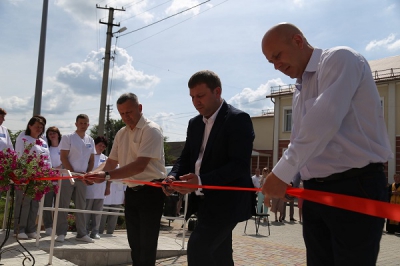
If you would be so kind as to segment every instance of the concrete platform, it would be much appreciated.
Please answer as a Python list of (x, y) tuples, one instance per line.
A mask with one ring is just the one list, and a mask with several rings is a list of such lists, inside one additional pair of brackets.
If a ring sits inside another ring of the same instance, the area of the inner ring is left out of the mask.
[[(69, 231), (63, 243), (55, 242), (54, 256), (51, 265), (67, 265), (90, 266), (94, 265), (98, 266), (131, 264), (130, 254), (130, 250), (126, 235), (126, 231), (123, 230), (119, 231), (115, 231), (113, 235), (101, 234), (101, 239), (97, 240), (93, 243), (86, 243), (75, 240), (76, 234)], [(185, 239), (184, 249), (182, 247), (182, 231), (171, 226), (167, 226), (162, 223), (158, 244), (157, 259), (186, 255), (186, 245), (190, 232)], [(35, 261), (35, 265), (49, 265), (50, 236), (46, 236), (42, 231), (39, 247), (36, 247), (36, 240), (32, 239), (20, 241), (24, 246), (34, 257)], [(23, 265), (24, 256), (14, 248), (24, 251), (18, 244), (12, 235), (6, 243), (5, 249), (11, 250), (2, 254), (1, 257), (0, 265)], [(0, 241), (2, 242), (6, 233), (3, 230), (0, 234)], [(33, 265), (32, 262), (25, 261), (25, 265)]]

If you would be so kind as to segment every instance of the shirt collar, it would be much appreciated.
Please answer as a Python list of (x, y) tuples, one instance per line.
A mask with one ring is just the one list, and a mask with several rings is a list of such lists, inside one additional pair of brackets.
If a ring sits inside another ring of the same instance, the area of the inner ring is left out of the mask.
[(317, 71), (320, 60), (322, 53), (322, 49), (316, 48), (314, 48), (313, 52), (306, 67), (304, 72), (302, 76), (302, 78), (298, 78), (295, 85), (298, 90), (301, 91), (302, 87), (302, 83), (303, 77), (309, 73), (315, 72)]
[(215, 120), (221, 108), (223, 103), (224, 103), (224, 99), (221, 104), (214, 114), (210, 117), (208, 119), (203, 116), (203, 121), (204, 123), (211, 122), (213, 123)]
[(320, 58), (322, 54), (322, 49), (316, 48), (313, 51), (313, 52), (308, 63), (304, 72), (316, 72), (320, 61)]
[(143, 115), (144, 114), (142, 114), (139, 120), (134, 129), (131, 129), (127, 124), (125, 128), (127, 129), (125, 130), (132, 131), (136, 129), (136, 128), (140, 129), (144, 127), (145, 123), (145, 119)]

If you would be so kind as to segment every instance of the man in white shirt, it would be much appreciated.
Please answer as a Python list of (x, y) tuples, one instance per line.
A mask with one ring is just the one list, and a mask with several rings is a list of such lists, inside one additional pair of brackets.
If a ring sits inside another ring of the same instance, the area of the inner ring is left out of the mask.
[[(262, 41), (262, 50), (266, 58), (275, 68), (291, 78), (296, 78), (296, 90), (293, 94), (292, 110), (293, 116), (293, 126), (288, 148), (267, 178), (262, 191), (269, 197), (284, 197), (288, 185), (296, 173), (300, 172), (305, 189), (325, 191), (383, 201), (387, 198), (386, 180), (383, 164), (393, 157), (389, 142), (379, 95), (367, 61), (363, 56), (348, 47), (336, 47), (324, 50), (312, 47), (299, 29), (292, 24), (281, 23), (268, 30)], [(303, 233), (307, 251), (307, 265), (375, 265), (379, 251), (379, 245), (383, 229), (384, 219), (361, 214), (327, 206), (304, 200), (303, 211), (304, 220)]]
[[(165, 196), (162, 190), (159, 188), (147, 185), (141, 185), (134, 182), (129, 182), (129, 180), (149, 181), (162, 181), (165, 177), (164, 140), (161, 127), (155, 123), (145, 118), (142, 113), (142, 107), (136, 95), (132, 93), (125, 93), (118, 98), (117, 103), (117, 109), (122, 119), (126, 126), (119, 130), (116, 135), (113, 144), (111, 152), (102, 171), (95, 173), (88, 173), (85, 178), (94, 180), (96, 183), (118, 179), (125, 179), (128, 186), (125, 196), (125, 215), (128, 240), (131, 250), (131, 257), (134, 265), (155, 265), (160, 224), (164, 203)], [(110, 186), (109, 181), (106, 186)]]
[[(86, 132), (89, 126), (89, 120), (88, 116), (84, 114), (79, 114), (76, 119), (76, 131), (72, 133), (63, 135), (59, 145), (60, 151), (60, 158), (64, 169), (70, 170), (72, 172), (81, 173), (85, 173), (93, 169), (94, 163), (94, 155), (96, 152), (93, 138), (86, 134)], [(71, 197), (75, 195), (74, 201), (76, 209), (86, 210), (86, 183), (79, 179), (75, 179), (75, 183), (71, 184), (69, 180), (62, 180), (61, 190), (60, 191), (60, 208), (69, 208)], [(94, 241), (87, 235), (85, 213), (75, 213), (75, 218), (77, 233), (76, 240), (90, 243)], [(67, 212), (58, 212), (57, 228), (56, 230), (57, 236), (56, 241), (63, 242), (67, 233), (68, 225), (67, 216)]]

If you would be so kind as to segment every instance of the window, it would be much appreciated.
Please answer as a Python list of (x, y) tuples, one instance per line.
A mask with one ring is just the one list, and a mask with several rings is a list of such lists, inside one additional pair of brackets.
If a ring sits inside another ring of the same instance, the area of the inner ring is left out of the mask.
[(292, 126), (292, 109), (284, 109), (284, 129), (283, 127), (284, 132), (291, 132)]

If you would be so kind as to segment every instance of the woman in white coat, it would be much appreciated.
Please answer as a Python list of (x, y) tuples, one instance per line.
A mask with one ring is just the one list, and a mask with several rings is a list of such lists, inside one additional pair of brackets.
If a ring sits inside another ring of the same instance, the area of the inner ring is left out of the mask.
[[(101, 183), (96, 183), (87, 187), (86, 194), (86, 210), (90, 210), (101, 211), (103, 208), (103, 203), (105, 195), (106, 181)], [(106, 138), (102, 136), (98, 136), (98, 137), (94, 139), (96, 152), (94, 160), (94, 166), (93, 170), (106, 161), (108, 157), (102, 153), (108, 145), (108, 142)], [(90, 232), (90, 238), (95, 239), (100, 239), (99, 230), (100, 222), (101, 218), (101, 214), (91, 214), (86, 214), (87, 227), (87, 231)]]
[[(60, 157), (60, 150), (58, 146), (62, 136), (58, 128), (54, 126), (47, 128), (46, 134), (46, 138), (48, 141), (51, 161), (53, 168), (60, 169), (62, 168)], [(45, 227), (45, 231), (46, 235), (51, 235), (52, 231), (53, 220), (52, 211), (43, 211), (43, 222)], [(54, 191), (49, 191), (45, 196), (44, 203), (44, 207), (52, 207), (55, 201), (55, 195)], [(53, 184), (57, 184), (56, 180)]]

